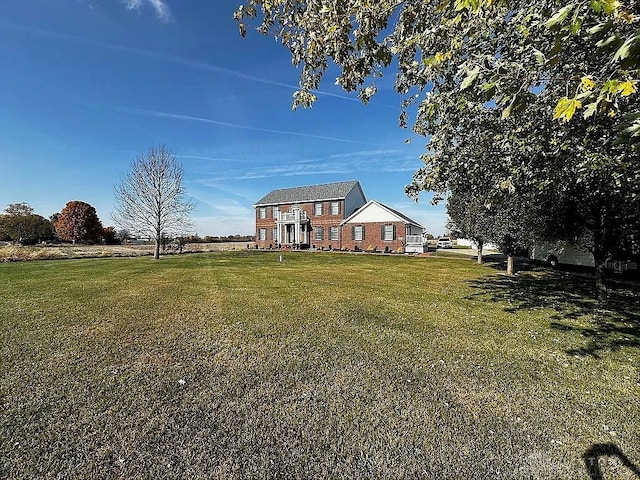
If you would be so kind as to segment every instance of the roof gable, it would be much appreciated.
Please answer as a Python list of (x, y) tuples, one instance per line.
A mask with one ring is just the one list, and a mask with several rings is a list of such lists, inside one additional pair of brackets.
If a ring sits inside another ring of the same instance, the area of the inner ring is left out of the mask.
[(419, 223), (398, 211), (381, 203), (374, 200), (371, 200), (344, 220), (341, 224), (354, 223), (388, 222), (395, 222), (399, 221), (408, 224), (414, 225), (418, 227), (423, 228)]
[(280, 189), (273, 190), (258, 201), (254, 206), (301, 203), (314, 201), (335, 200), (345, 199), (350, 192), (355, 188), (362, 190), (358, 181), (346, 181), (333, 183)]

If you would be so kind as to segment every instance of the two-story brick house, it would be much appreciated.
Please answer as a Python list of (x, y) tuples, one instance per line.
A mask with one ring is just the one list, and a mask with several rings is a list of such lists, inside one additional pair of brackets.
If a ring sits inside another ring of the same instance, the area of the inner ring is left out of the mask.
[(366, 199), (358, 180), (333, 183), (272, 190), (254, 205), (256, 212), (256, 242), (259, 248), (286, 246), (298, 248), (308, 248), (312, 246), (319, 248), (341, 248), (341, 222), (366, 203)]

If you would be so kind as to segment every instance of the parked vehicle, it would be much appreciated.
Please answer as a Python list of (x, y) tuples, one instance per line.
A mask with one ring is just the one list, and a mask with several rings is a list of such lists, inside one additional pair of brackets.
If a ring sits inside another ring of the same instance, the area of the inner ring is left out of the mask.
[(453, 244), (450, 238), (448, 237), (440, 237), (437, 242), (437, 248), (453, 248)]
[[(589, 267), (594, 267), (595, 265), (593, 254), (585, 250), (574, 244), (561, 241), (548, 243), (538, 242), (529, 248), (529, 257), (533, 260), (544, 262), (553, 268), (557, 268), (562, 265)], [(612, 270), (617, 273), (621, 273), (638, 269), (637, 263), (630, 260), (611, 259), (606, 262), (606, 268)]]

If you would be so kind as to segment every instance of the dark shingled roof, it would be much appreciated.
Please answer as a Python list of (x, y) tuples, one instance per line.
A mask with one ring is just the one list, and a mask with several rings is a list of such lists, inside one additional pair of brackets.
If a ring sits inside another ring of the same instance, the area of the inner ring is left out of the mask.
[(354, 187), (360, 188), (358, 181), (341, 182), (317, 185), (305, 186), (282, 189), (273, 190), (258, 201), (255, 206), (299, 203), (315, 201), (328, 200), (344, 199)]

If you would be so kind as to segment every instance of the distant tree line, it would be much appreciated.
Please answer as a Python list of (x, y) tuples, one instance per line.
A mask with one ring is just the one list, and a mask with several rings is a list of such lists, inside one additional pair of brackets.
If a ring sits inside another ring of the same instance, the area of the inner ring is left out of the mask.
[(237, 235), (219, 236), (208, 236), (201, 237), (197, 235), (191, 235), (184, 238), (185, 243), (216, 243), (239, 242), (251, 242), (255, 241), (255, 235)]
[(13, 203), (7, 206), (0, 216), (0, 241), (6, 241), (24, 245), (32, 245), (38, 243), (55, 241), (93, 243), (99, 242), (109, 244), (121, 243), (116, 234), (114, 227), (103, 227), (94, 207), (82, 201), (72, 201), (67, 203), (61, 212), (51, 215), (48, 219), (40, 215), (34, 213), (34, 209), (27, 203)]
[[(34, 209), (27, 203), (13, 203), (7, 206), (0, 216), (0, 241), (10, 242), (22, 245), (32, 245), (44, 242), (51, 242), (58, 241), (76, 243), (100, 243), (110, 245), (120, 244), (137, 239), (128, 229), (117, 229), (112, 226), (103, 227), (94, 207), (87, 203), (80, 201), (70, 201), (59, 213), (55, 213), (48, 218), (34, 213)], [(225, 236), (205, 236), (191, 235), (178, 238), (182, 244), (189, 243), (251, 242), (255, 240), (254, 236), (237, 234)]]
[(0, 241), (7, 241), (16, 242), (22, 244), (31, 244), (47, 240), (54, 239), (54, 229), (51, 221), (39, 215), (35, 214), (33, 208), (25, 203), (15, 203), (9, 205), (0, 216)]

